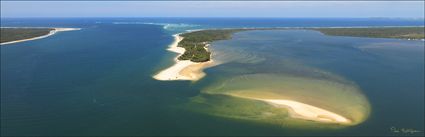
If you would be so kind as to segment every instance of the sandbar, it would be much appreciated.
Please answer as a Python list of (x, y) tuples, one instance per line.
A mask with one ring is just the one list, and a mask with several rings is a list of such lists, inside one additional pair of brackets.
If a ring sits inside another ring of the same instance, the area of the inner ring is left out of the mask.
[(234, 96), (249, 99), (257, 100), (260, 101), (265, 102), (273, 106), (281, 108), (287, 108), (289, 111), (290, 117), (295, 118), (314, 121), (318, 122), (329, 123), (334, 123), (343, 124), (347, 125), (352, 123), (352, 121), (340, 115), (335, 113), (318, 107), (303, 103), (291, 100), (281, 99), (264, 99), (260, 98), (248, 97), (237, 95), (231, 95)]

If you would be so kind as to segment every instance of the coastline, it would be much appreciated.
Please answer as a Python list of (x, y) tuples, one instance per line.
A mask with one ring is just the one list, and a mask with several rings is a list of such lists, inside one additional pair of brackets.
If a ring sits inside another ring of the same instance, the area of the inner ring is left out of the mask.
[(51, 30), (48, 34), (36, 37), (25, 39), (12, 41), (1, 43), (0, 44), (0, 45), (4, 45), (16, 43), (28, 41), (40, 39), (48, 37), (53, 35), (59, 32), (68, 31), (81, 30), (81, 28), (53, 28), (53, 30)]
[(267, 99), (248, 97), (242, 96), (240, 95), (230, 94), (231, 96), (248, 99), (256, 100), (264, 102), (269, 104), (275, 107), (282, 108), (287, 108), (289, 113), (289, 116), (293, 118), (308, 120), (324, 123), (334, 123), (338, 124), (349, 125), (353, 123), (351, 120), (344, 117), (340, 115), (335, 113), (318, 107), (303, 103), (291, 100), (281, 99)]
[(191, 60), (178, 60), (178, 57), (184, 54), (185, 50), (184, 48), (180, 47), (178, 47), (178, 43), (185, 38), (180, 36), (180, 35), (181, 34), (177, 34), (173, 35), (174, 39), (173, 43), (166, 49), (166, 50), (177, 53), (179, 54), (174, 58), (175, 64), (161, 71), (153, 76), (154, 79), (163, 81), (178, 80), (185, 80), (196, 81), (202, 78), (206, 75), (203, 71), (204, 68), (210, 67), (214, 65), (214, 63), (212, 59), (209, 61), (200, 63), (189, 61)]

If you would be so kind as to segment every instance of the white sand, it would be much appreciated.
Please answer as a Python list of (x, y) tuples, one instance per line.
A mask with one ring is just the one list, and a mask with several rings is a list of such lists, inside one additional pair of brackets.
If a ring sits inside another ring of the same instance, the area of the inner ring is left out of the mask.
[(173, 43), (171, 44), (167, 50), (180, 54), (175, 58), (174, 57), (175, 64), (172, 66), (166, 69), (161, 71), (157, 74), (153, 76), (154, 79), (159, 80), (188, 80), (195, 81), (200, 79), (205, 76), (205, 74), (202, 70), (207, 67), (212, 66), (213, 62), (212, 60), (211, 60), (207, 62), (198, 63), (187, 60), (178, 60), (177, 58), (185, 52), (185, 49), (181, 47), (178, 47), (178, 43), (182, 40), (183, 40), (183, 37), (179, 36), (179, 34), (174, 34), (176, 35), (173, 35), (175, 39)]
[(291, 117), (294, 118), (302, 119), (320, 122), (327, 123), (349, 124), (353, 123), (352, 122), (352, 121), (342, 116), (324, 109), (320, 108), (307, 104), (291, 100), (279, 99), (268, 99), (249, 97), (234, 94), (230, 94), (233, 96), (250, 99), (262, 101), (272, 105), (276, 107), (287, 108)]
[[(329, 123), (351, 124), (350, 120), (344, 117), (332, 112), (328, 111), (324, 109), (313, 106), (306, 104), (290, 100), (276, 99), (263, 99), (259, 98), (245, 97), (236, 95), (232, 95), (234, 96), (251, 99), (262, 101), (266, 102), (274, 106), (288, 108), (290, 113), (290, 117), (296, 118), (315, 121)], [(198, 80), (206, 75), (202, 70), (207, 67), (213, 66), (212, 61), (201, 63), (197, 63), (186, 60), (184, 61), (178, 60), (177, 57), (181, 55), (185, 52), (185, 48), (177, 47), (178, 43), (184, 38), (174, 34), (175, 41), (171, 44), (167, 50), (178, 53), (180, 54), (174, 59), (176, 63), (172, 66), (160, 72), (152, 77), (158, 80), (190, 80), (194, 81)]]
[(58, 32), (67, 31), (80, 30), (80, 28), (55, 28), (52, 30), (47, 34), (42, 36), (34, 37), (32, 38), (19, 40), (7, 42), (1, 43), (0, 44), (1, 45), (11, 44), (21, 42), (27, 41), (40, 39), (48, 37), (57, 33)]
[(335, 113), (317, 107), (302, 103), (290, 100), (274, 99), (261, 99), (261, 100), (271, 104), (278, 107), (282, 107), (289, 108), (291, 116), (295, 118), (297, 118), (315, 121), (329, 123), (335, 123), (348, 124), (352, 122), (348, 119)]

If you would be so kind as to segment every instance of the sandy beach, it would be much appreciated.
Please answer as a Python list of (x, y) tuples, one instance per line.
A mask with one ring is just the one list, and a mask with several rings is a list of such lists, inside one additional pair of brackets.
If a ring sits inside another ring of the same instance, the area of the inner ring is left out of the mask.
[(23, 42), (27, 41), (40, 39), (48, 37), (53, 35), (59, 32), (68, 31), (80, 30), (80, 28), (53, 28), (53, 30), (52, 30), (47, 34), (42, 36), (34, 37), (32, 38), (19, 40), (13, 41), (8, 42), (0, 43), (0, 45), (12, 44), (14, 43)]
[(291, 100), (279, 99), (268, 99), (258, 98), (248, 97), (237, 95), (232, 94), (231, 96), (239, 97), (244, 98), (256, 100), (265, 102), (276, 107), (283, 108), (287, 108), (289, 111), (290, 117), (295, 118), (308, 120), (326, 123), (350, 124), (352, 123), (352, 121), (340, 115), (330, 111), (317, 107), (307, 104)]
[(183, 41), (183, 37), (179, 36), (179, 34), (177, 34), (173, 35), (174, 38), (174, 42), (169, 46), (168, 50), (172, 52), (178, 53), (177, 57), (174, 58), (175, 64), (170, 67), (163, 70), (153, 76), (154, 79), (159, 80), (187, 80), (196, 81), (200, 79), (206, 75), (203, 71), (205, 68), (213, 66), (213, 61), (211, 60), (207, 62), (198, 63), (187, 60), (178, 60), (178, 57), (184, 53), (186, 49), (179, 47), (178, 48), (178, 44), (182, 39)]

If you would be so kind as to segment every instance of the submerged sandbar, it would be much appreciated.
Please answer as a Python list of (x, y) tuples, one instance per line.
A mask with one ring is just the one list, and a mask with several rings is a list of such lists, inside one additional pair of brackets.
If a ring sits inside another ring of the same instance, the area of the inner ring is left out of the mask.
[[(228, 100), (245, 100), (248, 102), (242, 104), (233, 102), (220, 104), (215, 103), (206, 105), (212, 105), (206, 113), (225, 117), (238, 118), (276, 124), (286, 123), (287, 124), (292, 124), (290, 119), (292, 119), (313, 124), (316, 123), (347, 126), (356, 125), (364, 121), (368, 116), (370, 112), (370, 106), (367, 98), (363, 95), (358, 87), (352, 83), (343, 79), (337, 78), (328, 73), (324, 72), (329, 78), (323, 77), (319, 79), (317, 78), (283, 74), (254, 74), (242, 75), (221, 79), (214, 82), (209, 86), (201, 91), (206, 96), (229, 96)], [(205, 98), (200, 104), (208, 102), (209, 98)], [(285, 111), (287, 111), (287, 115), (282, 115)], [(267, 106), (260, 106), (265, 103)], [(310, 73), (318, 73), (317, 71)]]

